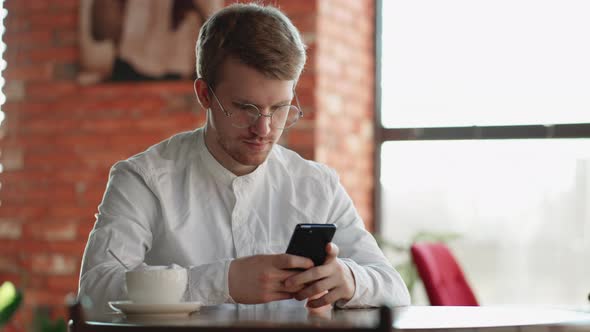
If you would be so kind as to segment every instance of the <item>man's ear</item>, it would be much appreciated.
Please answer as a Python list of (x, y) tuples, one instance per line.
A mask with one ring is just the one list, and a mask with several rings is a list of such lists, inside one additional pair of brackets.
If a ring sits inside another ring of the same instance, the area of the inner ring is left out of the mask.
[(207, 84), (203, 79), (199, 78), (197, 78), (194, 82), (194, 90), (197, 98), (202, 107), (206, 110), (210, 108), (211, 104), (210, 92)]

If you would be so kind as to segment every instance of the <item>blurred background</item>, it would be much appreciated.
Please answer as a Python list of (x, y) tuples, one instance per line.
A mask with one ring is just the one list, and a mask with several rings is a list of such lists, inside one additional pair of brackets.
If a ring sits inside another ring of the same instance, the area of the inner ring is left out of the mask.
[[(585, 307), (590, 286), (590, 86), (589, 2), (582, 0), (497, 0), (493, 1), (441, 0), (279, 0), (266, 2), (280, 7), (300, 30), (308, 49), (308, 62), (296, 90), (306, 116), (282, 137), (281, 143), (304, 156), (335, 168), (369, 229), (398, 250), (386, 251), (395, 265), (409, 261), (408, 248), (418, 233), (446, 237), (481, 304), (522, 304)], [(0, 154), (0, 282), (10, 281), (23, 291), (23, 303), (6, 329), (21, 331), (30, 327), (37, 311), (47, 312), (52, 319), (67, 318), (64, 295), (76, 292), (83, 250), (104, 190), (110, 166), (178, 132), (202, 126), (205, 117), (193, 94), (194, 45), (200, 24), (210, 13), (234, 1), (6, 0), (2, 4)], [(150, 11), (170, 14), (147, 21), (131, 17), (132, 6), (152, 6)], [(429, 304), (420, 282), (412, 290), (414, 304)], [(140, 27), (145, 36), (129, 36), (130, 27)], [(132, 42), (140, 40), (150, 52), (139, 52)], [(168, 3), (167, 11), (153, 9)]]

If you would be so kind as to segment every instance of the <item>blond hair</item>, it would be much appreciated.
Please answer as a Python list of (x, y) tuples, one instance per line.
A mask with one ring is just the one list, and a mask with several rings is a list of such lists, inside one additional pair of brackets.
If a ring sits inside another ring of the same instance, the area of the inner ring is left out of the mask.
[(256, 4), (234, 4), (224, 8), (213, 15), (205, 22), (200, 31), (196, 46), (196, 66), (197, 76), (203, 79), (213, 87), (218, 83), (221, 64), (229, 57), (234, 57), (244, 64), (252, 67), (270, 78), (284, 80), (297, 80), (302, 72), (306, 59), (305, 46), (298, 31), (286, 15), (276, 8), (271, 6), (263, 6)]

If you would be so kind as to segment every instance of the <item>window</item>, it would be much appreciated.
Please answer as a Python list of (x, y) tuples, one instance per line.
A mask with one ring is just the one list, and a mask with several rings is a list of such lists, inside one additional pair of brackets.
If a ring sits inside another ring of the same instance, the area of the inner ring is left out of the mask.
[[(381, 1), (378, 22), (378, 52), (380, 84), (377, 132), (379, 150), (377, 163), (381, 182), (377, 189), (377, 218), (381, 235), (396, 242), (408, 242), (415, 233), (422, 230), (460, 233), (460, 238), (450, 243), (482, 304), (512, 303), (581, 305), (587, 303), (589, 264), (580, 263), (590, 261), (590, 94), (590, 44), (582, 42), (590, 37), (589, 2), (582, 0), (493, 0), (419, 0), (414, 1)], [(427, 299), (418, 297), (416, 303), (424, 303)]]

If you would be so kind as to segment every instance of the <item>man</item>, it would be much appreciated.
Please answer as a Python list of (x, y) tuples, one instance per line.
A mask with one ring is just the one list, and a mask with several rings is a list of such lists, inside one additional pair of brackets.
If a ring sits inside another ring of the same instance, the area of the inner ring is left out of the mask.
[[(235, 4), (223, 9), (211, 17), (202, 27), (197, 44), (197, 79), (194, 87), (199, 101), (207, 113), (207, 121), (203, 128), (179, 134), (113, 166), (105, 194), (85, 251), (80, 278), (80, 295), (87, 295), (102, 309), (108, 301), (126, 299), (123, 267), (106, 252), (109, 248), (128, 266), (177, 264), (187, 269), (189, 275), (185, 300), (213, 304), (227, 303), (281, 305), (306, 305), (311, 308), (335, 304), (340, 307), (376, 306), (382, 304), (409, 305), (409, 296), (406, 286), (368, 233), (334, 171), (320, 164), (303, 159), (295, 153), (276, 144), (284, 129), (294, 125), (301, 115), (294, 89), (305, 62), (305, 49), (298, 32), (286, 16), (275, 8), (249, 4)], [(332, 243), (327, 246), (327, 259), (323, 265), (314, 267), (312, 260), (284, 253), (292, 232), (298, 223), (335, 223), (338, 229)]]

